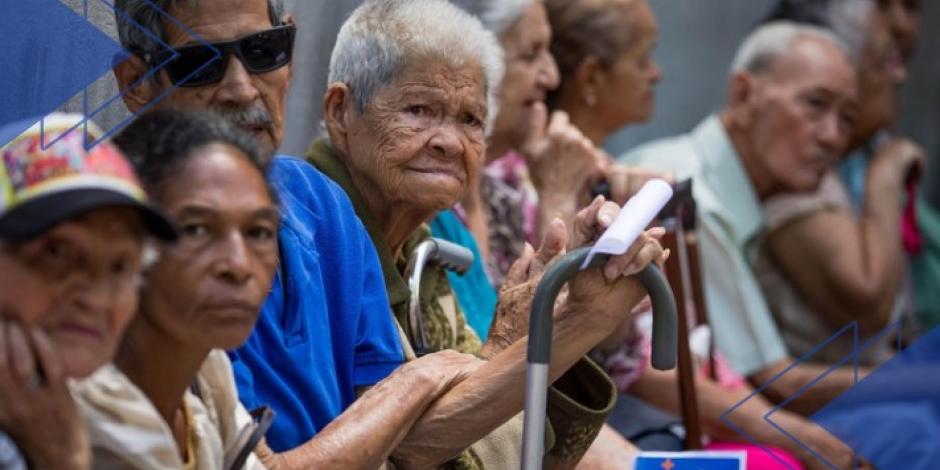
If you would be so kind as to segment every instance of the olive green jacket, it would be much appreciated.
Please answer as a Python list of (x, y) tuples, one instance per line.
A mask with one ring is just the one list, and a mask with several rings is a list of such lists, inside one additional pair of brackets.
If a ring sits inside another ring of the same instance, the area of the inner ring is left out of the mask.
[[(580, 361), (549, 389), (547, 413), (549, 425), (546, 434), (547, 454), (564, 460), (579, 459), (591, 444), (610, 413), (616, 400), (616, 389), (612, 381), (596, 364), (586, 358)], [(403, 276), (409, 254), (422, 242), (431, 237), (427, 226), (420, 227), (404, 244), (401, 255), (395, 257), (383, 237), (382, 228), (369, 210), (361, 193), (355, 185), (341, 157), (326, 140), (317, 140), (308, 151), (307, 160), (345, 190), (376, 247), (383, 270), (390, 303), (400, 327), (408, 324), (408, 312), (411, 293), (406, 280)], [(479, 355), (482, 346), (479, 337), (469, 326), (451, 289), (444, 269), (436, 265), (427, 265), (421, 281), (420, 302), (428, 345), (432, 351), (453, 349), (463, 353)], [(472, 469), (518, 468), (521, 450), (521, 414), (443, 468)], [(407, 335), (402, 334), (406, 357), (415, 358)]]

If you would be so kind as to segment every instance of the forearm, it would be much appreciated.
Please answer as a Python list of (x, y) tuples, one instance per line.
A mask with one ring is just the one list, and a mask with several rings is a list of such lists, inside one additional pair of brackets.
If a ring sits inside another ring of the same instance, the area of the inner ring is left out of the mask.
[(864, 276), (861, 290), (864, 300), (870, 300), (876, 309), (873, 328), (864, 328), (868, 322), (861, 322), (864, 330), (880, 330), (890, 315), (903, 274), (900, 225), (901, 215), (900, 195), (901, 191), (901, 181), (886, 171), (880, 172), (873, 170), (868, 180), (861, 223), (862, 248), (861, 259), (864, 263), (863, 270)]
[[(791, 398), (797, 396), (786, 405), (787, 409), (805, 416), (811, 415), (856, 384), (856, 372), (851, 366), (845, 366), (830, 370), (831, 366), (801, 363), (780, 376), (764, 390), (764, 394), (772, 403), (780, 403)], [(788, 364), (780, 363), (757, 373), (750, 377), (752, 383), (756, 386), (766, 383), (779, 374)], [(859, 368), (857, 380), (862, 380), (868, 373), (867, 369)]]
[[(523, 407), (526, 376), (526, 359), (527, 339), (522, 339), (493, 357), (463, 381), (457, 385), (432, 405), (416, 424), (394, 455), (396, 463), (402, 462), (404, 468), (425, 468), (439, 465), (449, 460), (521, 411)], [(604, 332), (593, 329), (586, 331), (578, 325), (581, 315), (571, 315), (556, 321), (549, 381), (553, 382), (579, 360), (604, 336)]]
[(264, 464), (271, 470), (319, 468), (375, 469), (385, 462), (420, 416), (435, 398), (435, 388), (405, 373), (396, 373), (363, 394), (341, 415), (309, 441), (298, 448), (262, 459)]

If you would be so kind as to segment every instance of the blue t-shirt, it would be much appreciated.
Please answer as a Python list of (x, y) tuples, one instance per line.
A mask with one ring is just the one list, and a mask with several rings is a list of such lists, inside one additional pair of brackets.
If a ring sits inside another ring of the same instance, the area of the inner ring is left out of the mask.
[(447, 272), (448, 280), (461, 308), (464, 312), (470, 326), (475, 331), (482, 341), (486, 341), (490, 327), (494, 318), (498, 299), (496, 290), (492, 286), (486, 274), (481, 254), (471, 232), (467, 229), (452, 210), (441, 211), (430, 224), (432, 236), (452, 242), (470, 249), (474, 255), (474, 261), (469, 271), (462, 276), (452, 271)]
[(302, 159), (278, 156), (272, 161), (269, 178), (280, 198), (282, 216), (279, 234), (280, 259), (274, 282), (253, 334), (243, 346), (230, 354), (241, 401), (249, 410), (266, 404), (274, 409), (277, 416), (265, 438), (275, 452), (290, 450), (306, 442), (344, 411), (356, 398), (357, 387), (374, 385), (403, 363), (403, 351), (397, 327), (389, 306), (382, 270), (369, 236), (343, 190)]

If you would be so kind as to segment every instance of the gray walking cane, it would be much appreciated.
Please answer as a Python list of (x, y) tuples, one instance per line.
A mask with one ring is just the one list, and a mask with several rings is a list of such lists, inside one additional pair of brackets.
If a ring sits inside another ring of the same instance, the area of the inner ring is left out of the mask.
[(473, 264), (474, 258), (473, 252), (462, 246), (437, 238), (432, 238), (419, 244), (412, 254), (405, 271), (411, 293), (407, 329), (415, 354), (420, 357), (431, 352), (427, 342), (426, 333), (420, 307), (420, 285), (424, 269), (428, 263), (436, 263), (445, 269), (462, 275), (466, 273)]
[[(524, 421), (522, 470), (542, 470), (547, 392), (553, 330), (553, 313), (555, 300), (563, 286), (579, 272), (590, 251), (590, 247), (583, 247), (569, 253), (550, 267), (537, 288), (531, 311), (528, 340), (527, 375)], [(653, 313), (652, 366), (660, 371), (675, 368), (677, 349), (677, 326), (676, 303), (668, 283), (659, 268), (652, 264), (636, 275), (649, 294)], [(601, 266), (609, 260), (610, 256), (595, 256), (588, 267)]]

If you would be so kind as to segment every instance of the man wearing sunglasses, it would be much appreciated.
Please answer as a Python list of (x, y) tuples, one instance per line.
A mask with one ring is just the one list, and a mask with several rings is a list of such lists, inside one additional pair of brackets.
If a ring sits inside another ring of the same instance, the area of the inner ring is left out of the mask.
[[(231, 353), (240, 399), (248, 408), (271, 405), (277, 416), (265, 438), (276, 456), (265, 451), (261, 457), (267, 468), (374, 468), (383, 463), (424, 410), (459, 380), (466, 369), (477, 364), (478, 359), (446, 351), (403, 364), (403, 350), (386, 294), (379, 260), (368, 235), (344, 192), (305, 161), (290, 157), (273, 156), (269, 177), (281, 200), (282, 223), (279, 235), (280, 266), (252, 336), (243, 348)], [(256, 137), (267, 155), (274, 155), (283, 138), (285, 102), (290, 82), (295, 27), (291, 18), (284, 14), (283, 0), (115, 0), (116, 16), (121, 44), (133, 55), (114, 69), (127, 108), (136, 114), (163, 107), (217, 111)]]

